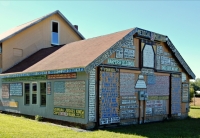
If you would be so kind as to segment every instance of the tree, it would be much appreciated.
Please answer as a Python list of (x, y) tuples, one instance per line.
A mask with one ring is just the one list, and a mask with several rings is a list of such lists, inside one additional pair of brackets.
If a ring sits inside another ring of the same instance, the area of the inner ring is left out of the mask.
[(190, 87), (190, 100), (191, 102), (194, 94), (194, 90), (193, 87)]
[(198, 78), (193, 82), (190, 81), (190, 89), (192, 87), (194, 91), (194, 92), (199, 91), (200, 91), (200, 78)]

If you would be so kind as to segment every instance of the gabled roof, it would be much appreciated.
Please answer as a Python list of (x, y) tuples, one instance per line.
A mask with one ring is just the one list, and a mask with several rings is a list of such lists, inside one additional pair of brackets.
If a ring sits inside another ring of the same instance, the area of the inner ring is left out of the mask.
[(52, 70), (70, 68), (81, 67), (85, 67), (95, 60), (97, 58), (112, 46), (125, 36), (134, 29), (129, 29), (124, 31), (118, 32), (111, 34), (93, 38), (70, 43), (65, 45), (61, 48), (52, 54), (25, 70), (24, 72), (32, 72), (39, 71)]
[(148, 39), (150, 39), (158, 41), (165, 42), (174, 55), (181, 65), (189, 75), (191, 78), (195, 79), (195, 75), (187, 64), (182, 57), (171, 41), (167, 36), (162, 35), (142, 29), (138, 28), (133, 28), (135, 29), (130, 29), (110, 34), (93, 38), (79, 41), (64, 45), (64, 46), (59, 49), (55, 52), (23, 71), (24, 73), (29, 72), (33, 72), (46, 71), (63, 69), (72, 68), (82, 67), (86, 69), (84, 70), (89, 73), (92, 69), (99, 65), (113, 54), (117, 49), (123, 45), (132, 45), (131, 40), (133, 39), (133, 35), (136, 35), (144, 37)]
[(49, 55), (53, 53), (60, 48), (61, 48), (61, 46), (57, 46), (55, 47), (45, 48), (38, 51), (27, 58), (23, 60), (14, 66), (7, 70), (2, 73), (5, 73), (21, 72), (23, 71), (36, 63), (43, 59)]
[(64, 20), (67, 24), (69, 24), (72, 29), (83, 39), (85, 39), (83, 35), (72, 25), (62, 13), (58, 10), (55, 11), (51, 13), (41, 17), (29, 22), (16, 27), (9, 30), (1, 34), (0, 35), (0, 43), (12, 37), (26, 29), (36, 24), (49, 17), (53, 15), (54, 14), (59, 14)]

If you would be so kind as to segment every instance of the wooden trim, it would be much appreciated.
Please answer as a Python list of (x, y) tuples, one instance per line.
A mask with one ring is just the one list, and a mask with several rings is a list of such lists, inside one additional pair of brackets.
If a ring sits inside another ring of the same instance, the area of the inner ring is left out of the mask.
[(120, 72), (125, 73), (131, 73), (140, 74), (142, 72), (140, 71), (132, 70), (120, 69)]
[(154, 72), (155, 75), (162, 76), (170, 76), (170, 74), (168, 73), (162, 73)]

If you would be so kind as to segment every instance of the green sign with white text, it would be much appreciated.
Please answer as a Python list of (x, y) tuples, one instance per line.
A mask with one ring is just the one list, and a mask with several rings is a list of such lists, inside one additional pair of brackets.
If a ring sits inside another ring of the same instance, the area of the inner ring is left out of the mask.
[(108, 60), (108, 64), (119, 65), (123, 66), (127, 66), (134, 67), (134, 61), (130, 60), (121, 59), (109, 58)]
[(11, 82), (24, 81), (40, 80), (46, 80), (47, 76), (45, 75), (40, 75), (38, 76), (26, 76), (22, 77), (8, 78), (3, 78), (2, 81), (5, 82)]

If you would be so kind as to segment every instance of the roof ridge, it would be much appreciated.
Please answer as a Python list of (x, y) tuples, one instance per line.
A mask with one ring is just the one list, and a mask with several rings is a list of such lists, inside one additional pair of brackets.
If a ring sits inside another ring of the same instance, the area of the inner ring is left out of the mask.
[(74, 43), (72, 44), (76, 43), (79, 43), (85, 41), (91, 40), (102, 37), (106, 37), (107, 36), (116, 34), (121, 32), (135, 29), (136, 28), (132, 28), (124, 30), (111, 33), (102, 35), (89, 38), (82, 40), (72, 42), (64, 45), (64, 46), (67, 45)]
[(73, 25), (68, 20), (59, 10), (55, 10), (57, 11), (52, 12), (41, 17), (35, 19), (26, 23), (19, 25), (0, 34), (0, 42), (2, 42), (21, 32), (29, 27), (30, 27), (47, 18), (52, 15), (57, 13), (63, 18), (66, 23), (70, 25), (75, 32), (83, 39), (84, 39), (84, 37), (79, 31), (75, 29)]

